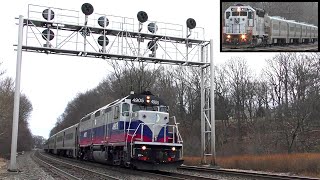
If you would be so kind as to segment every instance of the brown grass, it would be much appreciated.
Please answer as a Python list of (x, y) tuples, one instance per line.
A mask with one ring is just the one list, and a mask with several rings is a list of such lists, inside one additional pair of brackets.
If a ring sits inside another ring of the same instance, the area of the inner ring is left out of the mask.
[[(262, 155), (256, 156), (258, 155), (247, 155), (227, 157), (217, 157), (217, 163), (220, 167), (225, 168), (243, 169), (250, 170), (265, 171), (274, 172), (293, 173), (298, 175), (307, 176), (320, 177), (320, 153), (302, 153), (298, 154), (282, 154)], [(184, 157), (186, 165), (198, 165), (202, 162), (200, 157)]]

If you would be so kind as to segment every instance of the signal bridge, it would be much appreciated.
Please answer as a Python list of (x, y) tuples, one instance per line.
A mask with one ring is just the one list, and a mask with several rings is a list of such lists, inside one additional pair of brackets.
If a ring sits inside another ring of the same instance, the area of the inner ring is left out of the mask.
[(35, 51), (39, 52), (80, 56), (101, 58), (117, 60), (123, 60), (184, 65), (193, 66), (201, 66), (211, 64), (208, 60), (201, 60), (201, 47), (207, 47), (209, 41), (204, 41), (204, 29), (196, 26), (196, 22), (192, 18), (188, 19), (189, 27), (184, 30), (183, 26), (178, 24), (166, 23), (148, 20), (148, 15), (141, 10), (138, 15), (138, 22), (133, 18), (102, 14), (90, 12), (86, 15), (78, 11), (33, 5), (29, 5), (28, 18), (23, 20), (26, 27), (26, 34), (25, 45), (21, 48), (26, 51)]

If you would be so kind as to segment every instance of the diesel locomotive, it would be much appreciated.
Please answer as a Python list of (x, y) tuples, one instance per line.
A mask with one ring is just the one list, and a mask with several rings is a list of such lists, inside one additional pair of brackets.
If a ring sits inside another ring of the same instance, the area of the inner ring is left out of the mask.
[(183, 141), (178, 128), (178, 124), (175, 117), (169, 117), (169, 107), (158, 97), (148, 91), (138, 94), (131, 93), (131, 94), (106, 105), (84, 116), (78, 123), (59, 132), (51, 136), (48, 140), (45, 146), (45, 151), (55, 154), (86, 160), (140, 169), (153, 170), (171, 169), (180, 166), (183, 162)]

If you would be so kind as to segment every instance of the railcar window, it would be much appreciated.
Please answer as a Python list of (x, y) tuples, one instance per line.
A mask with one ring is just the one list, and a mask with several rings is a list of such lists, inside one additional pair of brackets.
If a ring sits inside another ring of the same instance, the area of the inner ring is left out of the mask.
[(273, 30), (279, 30), (279, 25), (277, 24), (273, 24)]
[(290, 27), (290, 31), (294, 31), (294, 27)]
[(100, 115), (100, 111), (98, 111), (95, 113), (95, 117), (101, 116)]
[(114, 119), (117, 119), (118, 118), (120, 113), (119, 106), (115, 106), (114, 113)]
[(74, 139), (73, 138), (73, 133), (70, 133), (66, 135), (66, 140)]
[(103, 111), (106, 113), (111, 111), (111, 108), (108, 108)]
[(226, 12), (226, 19), (229, 19), (230, 15), (230, 12)]
[(57, 138), (57, 142), (58, 142), (62, 141), (63, 137), (61, 136)]
[(296, 27), (296, 31), (300, 32), (301, 31), (301, 27)]
[(85, 121), (86, 121), (90, 119), (91, 115), (89, 115), (82, 120)]
[(252, 12), (248, 12), (248, 19), (253, 19), (252, 14)]
[(239, 13), (237, 12), (232, 12), (232, 16), (239, 16)]
[(168, 109), (165, 105), (164, 107), (160, 107), (160, 112), (168, 112)]
[(123, 103), (122, 106), (122, 116), (129, 116), (130, 105), (127, 103)]

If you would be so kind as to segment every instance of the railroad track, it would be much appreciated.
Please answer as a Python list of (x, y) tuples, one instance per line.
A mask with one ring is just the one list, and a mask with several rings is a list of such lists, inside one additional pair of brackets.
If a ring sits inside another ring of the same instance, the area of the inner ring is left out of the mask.
[(317, 51), (318, 49), (318, 44), (308, 44), (306, 45), (302, 45), (296, 46), (298, 45), (280, 46), (263, 47), (247, 48), (243, 48), (233, 47), (235, 48), (229, 47), (223, 47), (222, 50), (223, 52), (234, 51), (240, 51), (238, 52), (245, 51), (255, 51), (260, 52), (267, 51), (289, 51), (287, 52), (294, 51)]
[(220, 174), (224, 174), (236, 176), (240, 176), (246, 178), (264, 179), (268, 179), (287, 180), (293, 180), (297, 179), (302, 180), (320, 180), (319, 178), (305, 177), (297, 176), (293, 176), (279, 175), (263, 173), (247, 172), (231, 170), (220, 169), (210, 168), (201, 167), (193, 166), (182, 166), (177, 169), (186, 170), (188, 170), (204, 172), (215, 173)]
[(43, 155), (39, 152), (34, 152), (36, 153), (32, 156), (34, 157), (36, 161), (41, 163), (40, 167), (41, 166), (45, 164), (45, 166), (49, 166), (51, 168), (55, 170), (54, 176), (58, 176), (63, 178), (61, 179), (74, 179), (78, 180), (83, 179), (105, 179), (120, 180), (120, 178), (112, 176), (89, 169), (82, 167), (53, 158)]
[[(73, 164), (80, 164), (77, 166), (82, 166), (80, 167), (87, 166), (95, 169), (98, 171), (99, 169), (103, 171), (108, 170), (109, 172), (112, 171), (122, 175), (125, 174), (129, 177), (131, 176), (134, 177), (138, 177), (150, 179), (156, 179), (167, 180), (165, 179), (172, 180), (172, 179), (179, 180), (191, 179), (194, 180), (216, 180), (215, 178), (211, 178), (202, 176), (197, 176), (178, 173), (173, 172), (157, 171), (151, 171), (135, 170), (124, 168), (117, 166), (113, 166), (104, 164), (100, 164), (95, 162), (81, 161), (74, 159), (57, 156), (49, 155), (45, 155), (41, 153), (41, 155), (46, 157), (47, 158), (57, 159), (58, 162), (65, 161), (67, 161)], [(133, 178), (136, 179), (138, 178)]]
[(150, 173), (153, 174), (157, 176), (159, 175), (163, 177), (168, 177), (174, 179), (181, 179), (186, 180), (184, 179), (200, 180), (218, 180), (218, 179), (210, 177), (200, 176), (191, 175), (178, 173), (172, 172), (158, 171), (159, 172), (154, 172)]
[(39, 166), (47, 171), (51, 172), (51, 176), (55, 179), (71, 179), (78, 180), (81, 178), (77, 178), (77, 177), (62, 170), (42, 160), (38, 157), (33, 154), (32, 157), (33, 159)]

